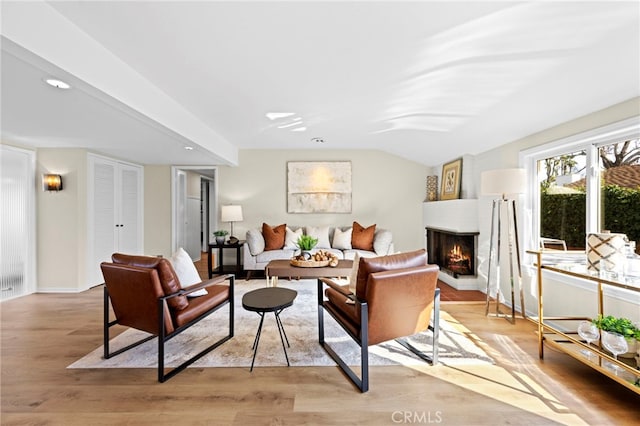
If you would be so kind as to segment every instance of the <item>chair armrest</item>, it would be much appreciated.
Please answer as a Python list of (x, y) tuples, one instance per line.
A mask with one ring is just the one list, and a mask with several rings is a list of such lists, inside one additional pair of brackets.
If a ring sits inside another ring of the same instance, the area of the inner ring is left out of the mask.
[(344, 295), (348, 297), (354, 295), (349, 291), (345, 291), (345, 287), (341, 285), (329, 278), (319, 278), (319, 282), (320, 281), (335, 290)]
[(233, 274), (227, 274), (223, 275), (219, 275), (214, 277), (192, 285), (184, 288), (178, 292), (167, 296), (167, 299), (180, 295), (187, 295), (201, 289), (217, 285), (222, 283), (228, 279), (234, 276)]

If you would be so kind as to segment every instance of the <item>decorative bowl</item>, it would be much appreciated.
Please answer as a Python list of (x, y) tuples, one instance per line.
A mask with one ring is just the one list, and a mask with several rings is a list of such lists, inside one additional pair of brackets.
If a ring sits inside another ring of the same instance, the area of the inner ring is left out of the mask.
[(290, 262), (291, 265), (298, 267), (314, 268), (315, 267), (325, 267), (329, 265), (329, 260), (324, 261), (304, 260), (291, 259)]

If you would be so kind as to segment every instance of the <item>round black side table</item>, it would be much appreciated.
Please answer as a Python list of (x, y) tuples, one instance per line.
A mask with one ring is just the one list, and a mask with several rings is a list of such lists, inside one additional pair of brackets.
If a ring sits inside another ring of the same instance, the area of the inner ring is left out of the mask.
[(242, 305), (244, 309), (258, 313), (261, 317), (258, 329), (252, 348), (254, 352), (250, 371), (252, 371), (254, 364), (259, 342), (264, 320), (264, 316), (266, 312), (274, 312), (275, 317), (288, 367), (290, 365), (285, 345), (285, 339), (288, 347), (290, 346), (280, 318), (280, 313), (288, 307), (292, 306), (297, 294), (295, 290), (279, 287), (267, 287), (247, 292), (242, 299)]

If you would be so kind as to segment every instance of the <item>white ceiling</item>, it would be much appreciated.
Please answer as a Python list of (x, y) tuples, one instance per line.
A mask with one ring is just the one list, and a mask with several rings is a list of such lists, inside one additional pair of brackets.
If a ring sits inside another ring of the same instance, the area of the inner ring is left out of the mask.
[[(378, 149), (431, 166), (468, 154), (476, 154), (538, 131), (640, 95), (640, 2), (629, 2), (412, 2), (204, 1), (196, 2), (2, 2), (2, 140), (41, 147), (84, 147), (140, 163), (195, 165), (237, 164), (237, 149)], [(44, 85), (42, 78), (53, 75), (68, 81), (73, 89), (62, 91)], [(270, 121), (265, 115), (270, 112), (291, 112), (290, 117)], [(323, 138), (324, 144), (310, 141), (314, 137)]]

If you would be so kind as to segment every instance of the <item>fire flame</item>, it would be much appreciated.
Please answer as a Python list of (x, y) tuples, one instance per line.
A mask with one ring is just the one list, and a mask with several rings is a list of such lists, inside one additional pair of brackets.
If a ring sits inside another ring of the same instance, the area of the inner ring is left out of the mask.
[(467, 254), (463, 253), (462, 248), (458, 245), (454, 245), (452, 249), (450, 250), (449, 255), (450, 260), (454, 262), (458, 262), (463, 261), (469, 259), (469, 257)]

